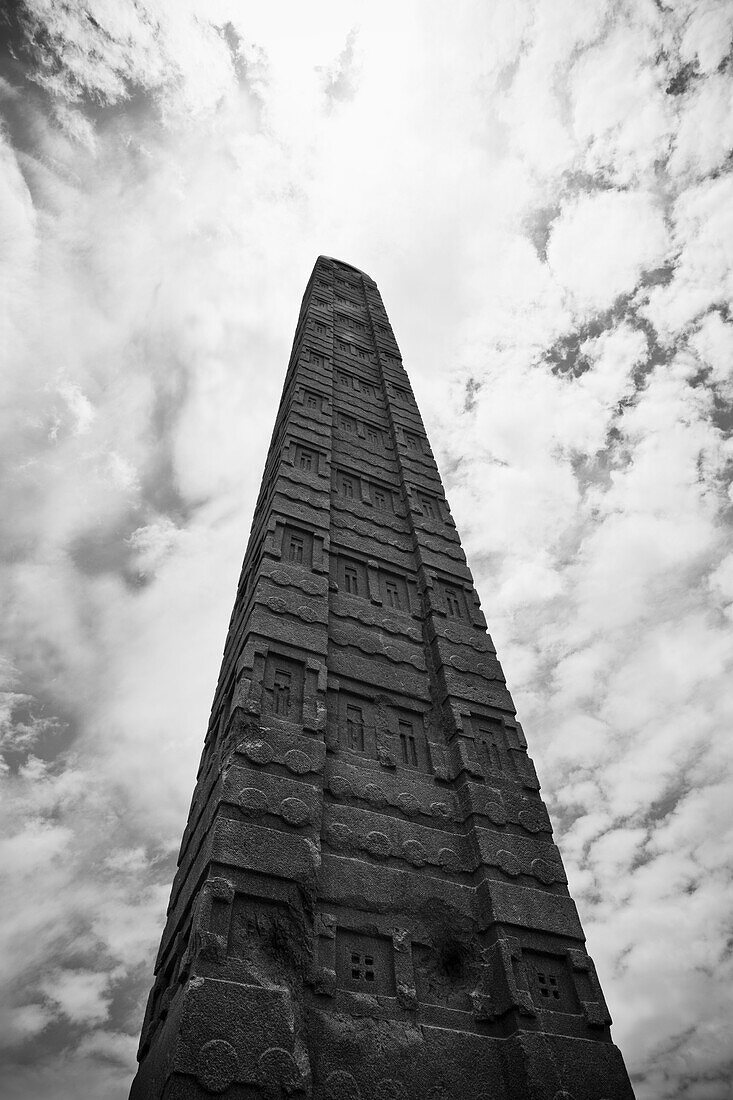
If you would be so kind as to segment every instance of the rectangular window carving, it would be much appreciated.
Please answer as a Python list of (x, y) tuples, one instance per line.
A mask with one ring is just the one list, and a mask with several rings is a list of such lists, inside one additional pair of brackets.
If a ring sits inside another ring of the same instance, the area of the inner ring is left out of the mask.
[(419, 498), (420, 505), (425, 518), (434, 521), (439, 519), (438, 505), (435, 499), (425, 495), (420, 495)]
[(265, 969), (271, 956), (270, 944), (297, 942), (298, 932), (296, 922), (285, 904), (250, 897), (241, 893), (236, 893), (232, 904), (227, 947), (227, 956), (248, 959), (251, 965), (255, 958)]
[(348, 703), (346, 706), (346, 735), (347, 747), (355, 751), (360, 752), (364, 752), (364, 722), (362, 708)]
[(508, 774), (513, 778), (516, 774), (516, 766), (514, 755), (509, 748), (503, 723), (498, 719), (491, 719), (484, 717), (472, 719), (476, 734), (476, 745), (479, 758), (485, 769), (491, 772)]
[(317, 320), (314, 327), (317, 334), (325, 336), (328, 331), (327, 326)]
[(328, 705), (330, 726), (340, 749), (376, 757), (376, 750), (373, 705), (369, 699), (343, 690), (329, 695)]
[(365, 430), (365, 434), (366, 440), (369, 445), (374, 447), (381, 446), (381, 433), (373, 427), (367, 426)]
[(409, 611), (409, 602), (406, 582), (403, 578), (395, 575), (391, 575), (380, 571), (379, 577), (382, 597), (385, 606), (399, 610)]
[(263, 683), (263, 707), (265, 711), (291, 721), (300, 721), (302, 717), (303, 665), (289, 658), (270, 653), (266, 659)]
[(356, 433), (356, 421), (351, 417), (340, 413), (339, 418), (339, 427), (342, 431), (350, 433)]
[(372, 497), (374, 506), (378, 511), (385, 512), (393, 512), (393, 504), (391, 494), (379, 487), (372, 487)]
[(318, 466), (317, 457), (317, 453), (298, 444), (295, 450), (295, 463), (296, 467), (305, 472), (317, 472)]
[(355, 478), (350, 475), (340, 474), (338, 480), (338, 490), (343, 496), (349, 499), (354, 499), (356, 495), (355, 490)]
[(351, 955), (351, 976), (353, 980), (362, 981), (366, 983), (374, 983), (375, 979), (374, 956), (352, 952)]
[(286, 527), (283, 536), (283, 560), (311, 567), (312, 563), (312, 554), (313, 538), (309, 532)]
[(460, 591), (452, 586), (444, 585), (443, 588), (446, 612), (449, 618), (460, 619), (465, 618), (464, 606)]
[(304, 404), (307, 409), (311, 410), (320, 411), (321, 407), (321, 399), (320, 395), (313, 391), (309, 390), (304, 390)]
[(370, 397), (375, 397), (375, 390), (373, 386), (369, 383), (359, 380), (359, 387), (358, 387), (363, 394)]
[(304, 541), (302, 537), (294, 534), (290, 534), (289, 539), (288, 551), (287, 555), (289, 560), (299, 564), (303, 564), (304, 548)]
[(417, 768), (418, 762), (416, 739), (411, 722), (400, 719), (398, 727), (401, 758), (402, 763), (408, 767)]
[(274, 713), (283, 717), (288, 717), (291, 709), (291, 698), (292, 678), (289, 671), (276, 667), (274, 671), (273, 682), (273, 709)]
[(340, 386), (347, 387), (350, 385), (350, 376), (346, 373), (342, 371), (337, 371), (337, 382)]
[(579, 1013), (580, 1008), (576, 992), (565, 959), (543, 953), (527, 950), (522, 953), (534, 1004), (539, 1008), (550, 1011), (574, 1014)]
[(418, 453), (422, 452), (422, 448), (421, 441), (418, 436), (405, 431), (404, 435), (407, 447), (411, 451)]
[(399, 591), (396, 583), (388, 580), (385, 583), (387, 605), (394, 608), (400, 609), (402, 605), (401, 604)]
[(336, 938), (336, 959), (338, 987), (357, 992), (367, 992), (389, 996), (394, 994), (395, 988), (392, 941), (386, 937), (368, 935), (337, 927)]
[(339, 556), (336, 560), (336, 578), (339, 589), (343, 592), (350, 595), (367, 596), (368, 592), (367, 576), (365, 566), (359, 561)]

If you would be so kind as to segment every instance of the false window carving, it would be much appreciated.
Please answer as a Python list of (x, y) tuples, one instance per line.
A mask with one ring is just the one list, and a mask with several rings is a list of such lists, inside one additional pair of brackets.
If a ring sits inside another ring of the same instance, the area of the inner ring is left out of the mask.
[(356, 981), (368, 983), (374, 983), (376, 977), (375, 972), (374, 956), (366, 953), (362, 954), (357, 952), (352, 952), (350, 957), (351, 965), (351, 978)]
[(418, 498), (424, 517), (434, 522), (440, 518), (438, 503), (436, 499), (427, 495), (420, 494)]
[(380, 936), (370, 936), (344, 929), (338, 928), (336, 936), (336, 955), (337, 979), (339, 987), (356, 992), (389, 996), (394, 995), (395, 989), (393, 950), (391, 940)]
[(340, 749), (367, 755), (374, 758), (376, 751), (373, 705), (369, 699), (342, 690), (337, 693), (329, 693), (329, 719), (333, 735), (332, 745), (337, 743)]
[(337, 583), (341, 591), (349, 595), (366, 597), (368, 593), (366, 570), (361, 562), (339, 556), (337, 563)]
[(408, 450), (417, 453), (422, 453), (422, 444), (419, 436), (409, 432), (405, 432), (404, 435), (405, 440)]
[(303, 666), (300, 662), (274, 654), (267, 655), (263, 685), (263, 710), (280, 718), (292, 721), (300, 721), (302, 717), (303, 673)]
[(522, 955), (534, 1004), (540, 1009), (563, 1013), (578, 1014), (580, 1009), (573, 981), (564, 958), (543, 953), (526, 950)]
[(393, 608), (401, 609), (402, 607), (399, 590), (396, 582), (387, 580), (385, 583), (385, 593), (387, 605)]
[(293, 533), (289, 535), (287, 554), (288, 560), (299, 564), (303, 564), (304, 556), (304, 539), (300, 536)]
[(346, 717), (345, 726), (347, 747), (353, 751), (360, 752), (364, 752), (365, 745), (364, 734), (364, 717), (362, 707), (352, 704), (346, 704)]
[(465, 619), (466, 615), (463, 595), (458, 588), (445, 584), (443, 587), (445, 610), (448, 617), (454, 619)]
[(398, 723), (398, 732), (401, 763), (405, 766), (412, 768), (417, 768), (419, 762), (416, 735), (412, 721), (400, 719)]
[(405, 580), (401, 577), (380, 572), (380, 585), (382, 592), (382, 598), (384, 606), (398, 610), (409, 611), (409, 604), (407, 586)]
[(372, 498), (374, 506), (378, 511), (386, 513), (394, 513), (393, 501), (391, 493), (380, 487), (372, 487)]
[(356, 478), (351, 475), (341, 473), (338, 477), (337, 482), (337, 489), (342, 496), (348, 499), (356, 499)]
[(322, 399), (320, 395), (314, 391), (308, 390), (304, 390), (304, 404), (306, 409), (318, 412), (321, 411), (322, 405)]
[(286, 526), (283, 538), (283, 558), (287, 561), (310, 568), (312, 564), (312, 557), (313, 539), (311, 533)]
[(486, 717), (475, 717), (471, 720), (475, 730), (475, 737), (477, 752), (484, 769), (492, 773), (507, 775), (513, 779), (516, 775), (516, 767), (513, 753), (509, 748), (506, 736), (505, 728), (500, 719), (494, 719)]
[(295, 447), (295, 466), (302, 471), (308, 473), (317, 473), (318, 469), (318, 453), (299, 444)]

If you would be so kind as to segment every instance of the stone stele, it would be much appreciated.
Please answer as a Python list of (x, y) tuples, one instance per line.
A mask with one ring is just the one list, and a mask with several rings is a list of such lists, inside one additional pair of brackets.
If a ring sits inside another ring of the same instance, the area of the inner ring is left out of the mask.
[(540, 794), (539, 782), (490, 636), (392, 329), (374, 280), (348, 264), (320, 256), (305, 293), (244, 562), (144, 1023), (131, 1099), (320, 1100), (633, 1100), (620, 1052), (610, 1039), (610, 1019)]

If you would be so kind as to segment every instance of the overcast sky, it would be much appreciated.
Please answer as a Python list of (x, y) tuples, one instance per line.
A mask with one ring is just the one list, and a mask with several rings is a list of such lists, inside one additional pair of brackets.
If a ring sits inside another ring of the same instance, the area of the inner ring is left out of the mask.
[(376, 278), (404, 356), (500, 656), (534, 755), (578, 907), (640, 1100), (726, 1100), (731, 1096), (733, 768), (731, 666), (733, 659), (732, 437), (733, 131), (730, 0), (528, 0), (248, 3), (237, 0), (27, 0), (9, 26), (0, 69), (0, 295), (2, 299), (2, 641), (0, 998), (1, 1100), (125, 1100), (178, 844), (183, 830), (239, 570), (303, 290), (317, 254), (332, 254)]

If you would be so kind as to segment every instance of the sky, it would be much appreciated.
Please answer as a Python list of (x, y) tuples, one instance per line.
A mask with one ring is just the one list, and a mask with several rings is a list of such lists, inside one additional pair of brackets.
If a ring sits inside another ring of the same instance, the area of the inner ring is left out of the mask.
[(731, 666), (733, 662), (733, 328), (729, 306), (733, 284), (733, 5), (727, 0), (505, 0), (275, 3), (214, 0), (16, 0), (0, 18), (0, 391), (0, 687), (0, 1097), (4, 1100), (124, 1100), (134, 1071), (137, 1040), (252, 513), (303, 291), (317, 255), (336, 255), (377, 280), (419, 403), (483, 605), (535, 761), (569, 878), (639, 1100), (725, 1100), (731, 1096), (733, 768)]

